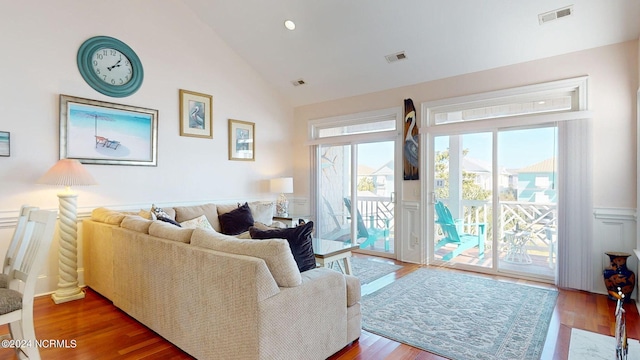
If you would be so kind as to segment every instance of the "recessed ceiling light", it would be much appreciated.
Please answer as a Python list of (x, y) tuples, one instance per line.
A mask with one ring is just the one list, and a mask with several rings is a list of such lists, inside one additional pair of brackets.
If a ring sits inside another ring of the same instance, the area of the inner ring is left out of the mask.
[(291, 20), (287, 20), (284, 22), (284, 26), (289, 30), (294, 30), (296, 26), (294, 22)]

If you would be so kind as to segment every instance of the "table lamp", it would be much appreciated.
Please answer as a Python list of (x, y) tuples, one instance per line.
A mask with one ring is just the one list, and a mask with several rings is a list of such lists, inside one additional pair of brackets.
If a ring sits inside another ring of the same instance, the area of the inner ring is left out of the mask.
[(57, 194), (59, 198), (59, 232), (60, 236), (59, 245), (59, 272), (58, 287), (52, 298), (56, 304), (84, 298), (85, 294), (78, 285), (77, 258), (77, 194), (71, 191), (71, 186), (93, 185), (97, 184), (93, 177), (82, 165), (77, 159), (61, 159), (40, 178), (36, 183), (65, 186), (65, 190)]
[(289, 202), (284, 193), (293, 193), (293, 177), (283, 177), (281, 178), (270, 179), (270, 189), (272, 193), (278, 193), (280, 194), (276, 202), (276, 215), (284, 217), (288, 216), (288, 208)]

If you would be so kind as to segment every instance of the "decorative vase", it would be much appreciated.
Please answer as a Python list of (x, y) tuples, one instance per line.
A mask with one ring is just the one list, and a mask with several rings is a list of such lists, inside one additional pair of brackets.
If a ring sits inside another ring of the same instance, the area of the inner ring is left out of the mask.
[(619, 287), (624, 295), (624, 300), (625, 302), (629, 301), (635, 286), (635, 273), (627, 268), (627, 259), (631, 254), (619, 252), (606, 252), (604, 253), (610, 257), (610, 266), (603, 271), (604, 282), (609, 294), (609, 299), (616, 300), (610, 293), (618, 293), (618, 289)]

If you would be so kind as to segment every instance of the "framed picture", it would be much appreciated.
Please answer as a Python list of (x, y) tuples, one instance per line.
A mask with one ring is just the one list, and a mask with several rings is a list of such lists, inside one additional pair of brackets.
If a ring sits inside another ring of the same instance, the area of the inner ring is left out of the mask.
[(229, 119), (229, 160), (254, 161), (255, 159), (255, 124), (251, 122)]
[(208, 138), (213, 138), (212, 121), (212, 96), (180, 89), (179, 91), (180, 113), (180, 136), (186, 136)]
[(158, 110), (111, 103), (69, 96), (60, 94), (60, 158), (67, 158), (76, 159), (85, 164), (131, 165), (140, 166), (157, 166), (157, 152)]
[(0, 156), (7, 157), (11, 156), (10, 155), (10, 132), (0, 131)]

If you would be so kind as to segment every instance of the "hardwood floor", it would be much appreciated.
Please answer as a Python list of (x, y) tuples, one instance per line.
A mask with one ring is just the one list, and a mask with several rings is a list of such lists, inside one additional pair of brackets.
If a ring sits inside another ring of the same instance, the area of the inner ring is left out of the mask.
[[(36, 298), (34, 312), (38, 340), (56, 340), (61, 347), (41, 348), (42, 359), (191, 359), (193, 358), (113, 306), (111, 302), (88, 288), (85, 299), (57, 305), (47, 296)], [(571, 327), (613, 336), (615, 303), (604, 296), (585, 292), (561, 289), (549, 330), (542, 359), (567, 359)], [(330, 358), (335, 360), (364, 359), (445, 359), (436, 355), (363, 331), (360, 340), (344, 348)], [(401, 263), (393, 260), (380, 259), (405, 266), (394, 273), (362, 287), (363, 295), (371, 292), (417, 269), (418, 265)], [(640, 332), (638, 325), (640, 319), (635, 303), (626, 303), (629, 338), (640, 339)], [(0, 349), (0, 359), (18, 359), (12, 349)], [(502, 280), (547, 287), (551, 285), (500, 277), (486, 276)], [(8, 333), (7, 326), (0, 326), (0, 334)]]

